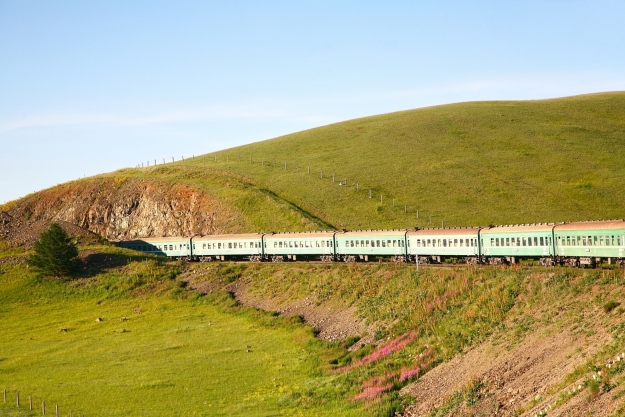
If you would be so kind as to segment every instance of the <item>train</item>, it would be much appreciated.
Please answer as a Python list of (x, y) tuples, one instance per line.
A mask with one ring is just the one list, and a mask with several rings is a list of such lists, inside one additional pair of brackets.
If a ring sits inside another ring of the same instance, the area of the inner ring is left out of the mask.
[(613, 220), (561, 223), (552, 223), (475, 227), (374, 230), (230, 234), (183, 237), (162, 237), (137, 239), (114, 242), (117, 246), (141, 252), (194, 261), (212, 261), (243, 260), (255, 262), (314, 261), (333, 262), (364, 262), (376, 260), (389, 260), (395, 262), (435, 263), (456, 262), (497, 265), (518, 263), (523, 260), (534, 260), (544, 266), (564, 265), (574, 267), (586, 266), (593, 267), (602, 263), (615, 264), (625, 269), (625, 219)]

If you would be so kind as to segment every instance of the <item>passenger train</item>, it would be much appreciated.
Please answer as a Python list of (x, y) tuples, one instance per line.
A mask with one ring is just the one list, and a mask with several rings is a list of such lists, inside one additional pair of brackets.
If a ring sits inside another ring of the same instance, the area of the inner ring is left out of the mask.
[(400, 230), (370, 230), (240, 234), (176, 237), (147, 238), (115, 242), (118, 246), (148, 253), (183, 259), (204, 261), (221, 260), (271, 261), (275, 262), (308, 260), (353, 262), (386, 259), (396, 262), (439, 263), (449, 261), (463, 261), (467, 263), (510, 264), (529, 259), (538, 261), (541, 265), (594, 266), (603, 262), (620, 265), (625, 268), (625, 220), (615, 220), (565, 223), (457, 228)]

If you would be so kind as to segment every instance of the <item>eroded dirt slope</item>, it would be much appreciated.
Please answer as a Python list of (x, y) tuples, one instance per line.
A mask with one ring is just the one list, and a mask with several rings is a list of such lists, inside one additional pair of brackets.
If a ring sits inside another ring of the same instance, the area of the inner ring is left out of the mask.
[[(0, 238), (16, 244), (29, 246), (51, 222), (64, 222), (67, 227), (74, 229), (83, 229), (110, 240), (128, 239), (138, 237), (218, 234), (226, 231), (236, 231), (242, 222), (237, 212), (210, 195), (183, 184), (167, 184), (157, 181), (120, 179), (110, 178), (77, 181), (61, 185), (27, 196), (0, 213)], [(80, 230), (73, 230), (72, 235), (81, 235)]]

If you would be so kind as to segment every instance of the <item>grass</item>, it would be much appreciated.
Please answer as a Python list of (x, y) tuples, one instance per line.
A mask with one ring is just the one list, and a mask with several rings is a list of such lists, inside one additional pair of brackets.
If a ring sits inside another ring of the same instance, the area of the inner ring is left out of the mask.
[[(73, 281), (39, 280), (18, 263), (4, 263), (0, 277), (0, 386), (89, 415), (359, 415), (386, 416), (402, 409), (405, 400), (397, 392), (438, 364), (489, 338), (495, 343), (513, 347), (527, 335), (545, 326), (587, 334), (619, 314), (616, 308), (604, 313), (604, 305), (623, 298), (623, 271), (578, 271), (565, 269), (468, 267), (449, 269), (421, 268), (382, 264), (318, 264), (178, 263), (106, 246), (89, 248), (93, 251), (128, 258), (113, 268), (85, 271), (86, 277)], [(244, 280), (252, 293), (282, 305), (308, 297), (320, 306), (354, 306), (362, 319), (380, 324), (376, 345), (362, 344), (357, 336), (339, 344), (316, 341), (313, 330), (303, 325), (297, 317), (289, 318), (237, 306), (221, 287), (237, 279)], [(478, 404), (482, 387), (475, 383), (437, 412)], [(204, 297), (190, 290), (181, 279), (187, 275), (209, 284), (213, 291)], [(618, 392), (623, 388), (620, 368), (613, 368), (610, 380), (601, 383), (600, 391)], [(612, 358), (620, 345), (616, 342), (592, 359), (595, 364)], [(612, 328), (616, 340), (622, 337), (623, 325)], [(582, 368), (571, 381), (587, 376)]]
[(459, 103), (363, 118), (326, 126), (224, 151), (159, 168), (164, 170), (182, 166), (200, 171), (206, 169), (233, 173), (252, 179), (258, 188), (267, 190), (336, 228), (387, 228), (419, 226), (459, 226), (619, 218), (623, 216), (619, 188), (625, 178), (625, 169), (620, 163), (625, 155), (621, 137), (624, 127), (625, 93), (618, 92), (536, 101)]
[[(116, 190), (120, 195), (149, 186), (173, 191), (181, 203), (190, 203), (194, 223), (205, 217), (211, 228), (210, 233), (227, 233), (340, 229), (405, 228), (573, 221), (623, 218), (621, 188), (625, 176), (625, 149), (622, 145), (622, 133), (625, 128), (625, 91), (534, 101), (469, 102), (418, 109), (351, 120), (172, 163), (134, 169), (126, 169), (61, 185), (47, 192), (61, 196), (69, 190), (97, 193), (101, 189)], [(207, 199), (200, 204), (187, 199), (190, 190), (200, 190)], [(17, 206), (8, 202), (2, 209), (9, 211)]]
[(360, 407), (333, 393), (329, 388), (334, 377), (324, 373), (319, 361), (335, 349), (314, 339), (312, 330), (298, 321), (238, 307), (222, 292), (211, 300), (185, 292), (175, 279), (180, 266), (149, 259), (132, 261), (120, 269), (70, 282), (39, 280), (24, 270), (22, 265), (4, 265), (0, 280), (0, 386), (13, 392), (20, 390), (23, 399), (32, 394), (37, 405), (44, 398), (50, 411), (51, 404), (59, 404), (63, 410), (73, 410), (74, 414), (111, 416), (122, 415), (210, 415), (265, 416), (274, 415), (363, 415)]

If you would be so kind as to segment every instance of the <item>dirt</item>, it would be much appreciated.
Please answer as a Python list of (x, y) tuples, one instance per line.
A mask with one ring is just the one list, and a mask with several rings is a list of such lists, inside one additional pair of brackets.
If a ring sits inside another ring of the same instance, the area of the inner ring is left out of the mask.
[[(584, 379), (590, 377), (587, 373), (576, 380), (564, 383), (567, 377), (614, 338), (607, 331), (610, 319), (603, 323), (598, 321), (591, 335), (575, 334), (567, 329), (557, 330), (557, 326), (545, 326), (521, 339), (513, 347), (493, 337), (481, 344), (432, 369), (417, 381), (402, 389), (401, 395), (411, 397), (409, 406), (403, 415), (407, 417), (426, 416), (445, 405), (456, 392), (462, 392), (472, 385), (480, 385), (479, 399), (475, 405), (470, 406), (463, 402), (460, 407), (445, 415), (454, 416), (541, 416), (611, 416), (623, 401), (619, 399), (615, 401), (610, 393), (599, 393), (594, 397), (584, 385)], [(562, 404), (557, 401), (564, 396), (572, 397)], [(612, 319), (612, 325), (619, 320)]]
[[(371, 343), (378, 326), (374, 324), (368, 324), (357, 316), (355, 307), (320, 305), (314, 297), (308, 297), (295, 301), (285, 303), (277, 299), (258, 297), (249, 291), (251, 281), (245, 278), (241, 278), (225, 286), (239, 304), (249, 307), (275, 312), (284, 316), (300, 316), (305, 323), (316, 329), (317, 335), (320, 339), (333, 342), (343, 340), (349, 337), (356, 336), (362, 337), (361, 343)], [(218, 283), (204, 281), (199, 277), (191, 274), (183, 279), (189, 283), (190, 288), (203, 293), (208, 293), (222, 287)]]
[(6, 204), (0, 208), (0, 240), (16, 246), (31, 247), (41, 232), (53, 222), (61, 224), (71, 235), (86, 239), (87, 231), (92, 233), (90, 237), (99, 239), (99, 235), (110, 240), (131, 239), (137, 237), (221, 234), (226, 230), (235, 231), (241, 222), (240, 215), (210, 195), (183, 184), (168, 184), (153, 180), (111, 178), (83, 180), (67, 183), (30, 195), (18, 201)]

